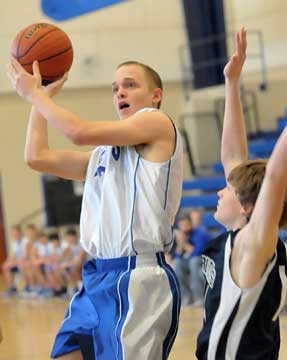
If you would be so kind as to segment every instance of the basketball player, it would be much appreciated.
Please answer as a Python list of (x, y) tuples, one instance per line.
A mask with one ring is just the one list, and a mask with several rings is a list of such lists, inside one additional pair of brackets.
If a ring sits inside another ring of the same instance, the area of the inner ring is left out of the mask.
[[(50, 97), (60, 89), (65, 78), (44, 89), (40, 88), (41, 79), (37, 64), (34, 62), (34, 76), (27, 74), (16, 60), (12, 59), (6, 71), (18, 93), (33, 105), (27, 136), (25, 154), (26, 160), (33, 169), (69, 179), (86, 180), (81, 215), (81, 245), (93, 259), (83, 266), (83, 287), (72, 299), (52, 351), (52, 358), (67, 359), (128, 360), (167, 359), (177, 331), (180, 302), (178, 285), (173, 271), (165, 262), (163, 252), (169, 250), (172, 244), (172, 226), (180, 202), (182, 183), (182, 147), (181, 138), (178, 131), (168, 116), (159, 110), (162, 97), (161, 79), (153, 69), (140, 63), (128, 62), (120, 65), (115, 72), (112, 87), (114, 105), (121, 121), (109, 121), (89, 122), (58, 106)], [(97, 146), (93, 153), (85, 153), (53, 150), (48, 147), (46, 121), (76, 144)]]
[(287, 266), (285, 245), (278, 239), (278, 228), (287, 225), (286, 191), (287, 179), (287, 128), (281, 135), (268, 162), (264, 160), (247, 161), (247, 141), (240, 99), (240, 75), (246, 56), (246, 31), (242, 28), (236, 35), (236, 51), (224, 70), (226, 82), (226, 102), (222, 140), (221, 157), (227, 182), (227, 187), (218, 192), (219, 199), (215, 218), (229, 230), (216, 239), (210, 242), (203, 255), (203, 268), (207, 283), (205, 298), (204, 325), (198, 337), (196, 354), (198, 359), (218, 360), (220, 359), (237, 360), (241, 359), (272, 360), (278, 359), (280, 342), (279, 315), (286, 301), (287, 279), (286, 274)]

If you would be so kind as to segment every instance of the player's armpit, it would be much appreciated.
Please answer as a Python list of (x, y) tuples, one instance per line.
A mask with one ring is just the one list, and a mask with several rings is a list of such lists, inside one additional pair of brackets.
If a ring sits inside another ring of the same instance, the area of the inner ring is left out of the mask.
[(261, 278), (268, 264), (274, 256), (278, 240), (278, 230), (271, 232), (271, 229), (264, 234), (262, 233), (261, 229), (254, 227), (254, 224), (249, 223), (237, 234), (232, 252), (231, 265), (231, 271), (233, 279), (240, 288), (250, 288), (257, 284)]

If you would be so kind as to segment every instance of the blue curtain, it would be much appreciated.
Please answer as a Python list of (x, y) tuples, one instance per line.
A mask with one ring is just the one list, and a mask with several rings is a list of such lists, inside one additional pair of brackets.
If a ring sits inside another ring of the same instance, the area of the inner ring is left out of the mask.
[(43, 13), (54, 20), (58, 21), (62, 21), (88, 13), (94, 11), (98, 10), (102, 8), (122, 2), (128, 0), (41, 0), (41, 6)]
[[(225, 62), (227, 59), (227, 51), (225, 37), (221, 37), (211, 42), (206, 42), (199, 46), (199, 42), (214, 36), (225, 33), (225, 26), (224, 15), (223, 0), (183, 0), (183, 5), (185, 17), (186, 29), (189, 41), (190, 49), (190, 55), (194, 70), (193, 75), (193, 87), (197, 89), (219, 84), (224, 83), (223, 69)], [(218, 64), (210, 64), (216, 62)]]

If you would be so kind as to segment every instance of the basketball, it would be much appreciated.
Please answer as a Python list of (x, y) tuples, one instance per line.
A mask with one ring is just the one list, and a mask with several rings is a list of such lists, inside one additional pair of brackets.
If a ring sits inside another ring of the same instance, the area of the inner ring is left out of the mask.
[(19, 32), (14, 39), (11, 48), (11, 55), (16, 58), (21, 65), (30, 73), (33, 73), (32, 67), (33, 61), (37, 60), (39, 64), (39, 68), (42, 76), (42, 84), (46, 85), (62, 77), (71, 67), (73, 59), (73, 50), (71, 41), (66, 33), (55, 25), (44, 23), (35, 23), (26, 27)]

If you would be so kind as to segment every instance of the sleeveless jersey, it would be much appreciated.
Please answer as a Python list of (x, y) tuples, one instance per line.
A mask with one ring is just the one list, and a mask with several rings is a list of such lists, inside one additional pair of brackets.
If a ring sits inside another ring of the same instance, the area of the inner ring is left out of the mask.
[(278, 359), (280, 341), (279, 314), (286, 303), (287, 287), (287, 271), (286, 248), (283, 242), (279, 239), (276, 252), (273, 258), (268, 264), (263, 275), (256, 285), (247, 289), (241, 289), (233, 282), (229, 265), (234, 239), (237, 232), (226, 232), (208, 244), (202, 257), (203, 263), (203, 270), (206, 280), (204, 316), (204, 324), (197, 340), (197, 358), (201, 360), (220, 360), (224, 359), (233, 360), (273, 360)]
[(47, 257), (52, 255), (53, 253), (53, 247), (51, 243), (46, 243), (44, 244), (39, 242), (35, 242), (37, 243), (34, 243), (34, 247), (36, 248), (37, 252), (40, 257)]
[(21, 238), (19, 241), (15, 240), (14, 239), (11, 243), (11, 249), (12, 253), (15, 257), (19, 259), (24, 257), (25, 250), (27, 243), (28, 242), (26, 238)]
[[(88, 167), (83, 195), (80, 225), (81, 233), (80, 241), (86, 252), (94, 258), (114, 258), (145, 253), (152, 253), (164, 251), (168, 251), (172, 245), (173, 239), (172, 228), (179, 205), (182, 191), (182, 171), (183, 161), (181, 136), (175, 125), (176, 143), (174, 153), (170, 160), (158, 163), (145, 160), (136, 150), (134, 146), (99, 146), (92, 153)], [(139, 111), (159, 111), (156, 109), (143, 109)]]

